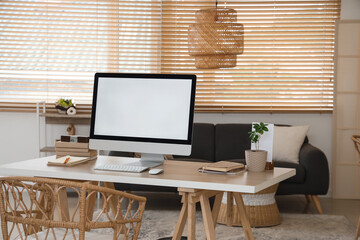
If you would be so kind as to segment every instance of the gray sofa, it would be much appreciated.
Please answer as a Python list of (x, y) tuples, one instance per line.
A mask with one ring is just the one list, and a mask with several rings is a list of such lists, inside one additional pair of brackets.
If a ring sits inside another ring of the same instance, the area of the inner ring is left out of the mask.
[[(191, 155), (186, 157), (182, 156), (174, 156), (174, 160), (212, 162), (223, 160), (244, 162), (244, 153), (246, 149), (250, 149), (251, 143), (247, 133), (251, 130), (251, 124), (223, 124), (195, 123), (193, 130), (193, 138), (192, 151)], [(323, 152), (319, 149), (310, 144), (308, 138), (306, 137), (299, 153), (299, 164), (273, 160), (275, 167), (296, 168), (296, 175), (280, 183), (276, 194), (284, 195), (297, 194), (305, 194), (309, 200), (311, 196), (320, 213), (322, 212), (317, 196), (326, 194), (329, 186), (329, 169), (327, 159)], [(153, 187), (138, 185), (131, 185), (117, 184), (117, 188), (134, 191), (138, 190), (163, 191), (176, 191), (176, 188)], [(121, 155), (118, 153), (114, 152), (110, 152), (110, 155)]]

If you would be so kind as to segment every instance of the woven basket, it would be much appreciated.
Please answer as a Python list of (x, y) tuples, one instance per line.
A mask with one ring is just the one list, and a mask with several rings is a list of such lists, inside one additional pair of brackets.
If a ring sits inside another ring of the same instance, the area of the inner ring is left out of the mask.
[(236, 66), (236, 55), (243, 53), (243, 25), (236, 22), (236, 11), (232, 9), (218, 8), (212, 8), (210, 9), (200, 10), (196, 12), (196, 23), (189, 26), (188, 33), (188, 50), (190, 55), (195, 57), (195, 66), (198, 68), (227, 68)]
[[(273, 203), (261, 205), (254, 205), (262, 202), (261, 198), (267, 198), (274, 197), (278, 184), (277, 184), (254, 194), (242, 194), (247, 215), (251, 226), (254, 227), (264, 227), (277, 225), (281, 223), (281, 219), (280, 215), (275, 199), (272, 201)], [(218, 219), (217, 222), (221, 224), (227, 224), (227, 207), (226, 200), (221, 203)], [(232, 226), (241, 226), (241, 219), (235, 202), (234, 201), (233, 209), (233, 213)], [(255, 199), (258, 198), (255, 202), (247, 199)]]

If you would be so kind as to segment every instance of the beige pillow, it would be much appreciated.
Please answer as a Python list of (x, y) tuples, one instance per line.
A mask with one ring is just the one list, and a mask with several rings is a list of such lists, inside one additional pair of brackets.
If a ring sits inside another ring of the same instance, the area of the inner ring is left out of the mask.
[(309, 125), (303, 126), (292, 126), (288, 127), (274, 126), (274, 132), (273, 155), (274, 160), (290, 162), (295, 163), (299, 163), (299, 153), (300, 149), (309, 130)]

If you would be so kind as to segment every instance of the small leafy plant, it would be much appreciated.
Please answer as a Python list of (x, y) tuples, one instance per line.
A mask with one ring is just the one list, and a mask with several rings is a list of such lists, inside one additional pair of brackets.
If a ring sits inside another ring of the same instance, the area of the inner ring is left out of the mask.
[(254, 130), (250, 132), (247, 132), (250, 134), (249, 137), (250, 138), (252, 143), (254, 143), (257, 151), (259, 150), (259, 144), (261, 137), (264, 133), (268, 131), (267, 124), (265, 124), (262, 122), (258, 123), (255, 123), (253, 126)]
[(56, 104), (55, 108), (58, 109), (67, 111), (66, 110), (70, 107), (75, 107), (74, 104), (73, 104), (71, 99), (60, 98), (56, 103)]

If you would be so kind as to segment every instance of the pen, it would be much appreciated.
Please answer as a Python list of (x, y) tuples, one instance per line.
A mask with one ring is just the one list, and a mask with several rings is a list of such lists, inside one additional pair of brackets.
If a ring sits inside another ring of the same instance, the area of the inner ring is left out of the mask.
[(67, 157), (64, 162), (65, 165), (70, 159), (70, 157)]

